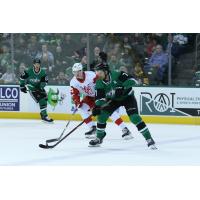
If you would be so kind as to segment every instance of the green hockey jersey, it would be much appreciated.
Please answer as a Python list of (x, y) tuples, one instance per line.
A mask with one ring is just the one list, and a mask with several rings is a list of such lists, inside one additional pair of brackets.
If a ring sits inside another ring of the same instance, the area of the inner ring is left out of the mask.
[(45, 69), (44, 71), (41, 67), (40, 70), (38, 73), (35, 72), (33, 67), (32, 67), (27, 70), (26, 70), (21, 74), (20, 79), (20, 87), (22, 87), (26, 85), (30, 91), (41, 90), (43, 90), (45, 86), (46, 86), (48, 82), (48, 78), (46, 74)]
[[(105, 82), (107, 81), (99, 79), (96, 82), (95, 91), (96, 89), (96, 98), (95, 96), (96, 101), (95, 102), (97, 106), (102, 106), (108, 99), (119, 101), (124, 100), (129, 95), (133, 95), (134, 93), (133, 89), (132, 87), (137, 85), (138, 84), (136, 80), (125, 72), (112, 71), (109, 75), (109, 81)], [(116, 96), (115, 94), (115, 90), (120, 87), (122, 87), (124, 91), (122, 96)]]

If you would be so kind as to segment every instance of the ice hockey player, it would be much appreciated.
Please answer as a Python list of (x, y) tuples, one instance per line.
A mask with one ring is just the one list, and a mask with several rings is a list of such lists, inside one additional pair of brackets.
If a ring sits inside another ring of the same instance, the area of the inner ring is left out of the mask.
[(48, 78), (46, 72), (41, 67), (41, 63), (40, 59), (36, 58), (33, 61), (33, 67), (31, 67), (23, 72), (20, 77), (20, 90), (25, 93), (27, 93), (27, 88), (32, 98), (33, 98), (36, 103), (39, 103), (41, 113), (40, 111), (40, 114), (41, 118), (44, 122), (51, 123), (53, 122), (53, 119), (49, 118), (47, 114), (47, 94), (45, 90), (46, 89), (44, 89), (48, 82)]
[[(85, 137), (90, 139), (95, 137), (96, 130), (96, 126), (94, 122), (91, 117), (91, 112), (90, 112), (95, 105), (95, 90), (96, 76), (95, 72), (91, 71), (83, 71), (83, 67), (81, 63), (75, 63), (72, 68), (72, 72), (74, 76), (70, 82), (72, 98), (76, 106), (80, 111), (82, 117), (89, 128), (89, 131), (85, 133)], [(122, 136), (125, 140), (132, 139), (133, 137), (131, 133), (126, 126), (122, 120), (117, 112), (114, 112), (110, 117), (118, 126), (122, 128), (122, 132), (123, 132)], [(80, 94), (84, 94), (84, 97), (81, 102), (80, 98)]]
[[(142, 119), (138, 113), (137, 103), (134, 95), (133, 86), (137, 85), (137, 81), (131, 77), (131, 76), (124, 72), (120, 72), (114, 71), (110, 72), (108, 65), (101, 63), (96, 66), (95, 70), (98, 77), (95, 89), (96, 89), (95, 104), (96, 104), (92, 112), (94, 116), (97, 116), (97, 123), (96, 138), (89, 142), (89, 146), (100, 146), (103, 140), (106, 135), (105, 129), (107, 120), (112, 113), (121, 106), (124, 106), (129, 117), (131, 122), (136, 126), (138, 130), (143, 136), (147, 142), (147, 146), (152, 149), (156, 149), (155, 143), (145, 123)], [(104, 104), (105, 108), (99, 108)]]

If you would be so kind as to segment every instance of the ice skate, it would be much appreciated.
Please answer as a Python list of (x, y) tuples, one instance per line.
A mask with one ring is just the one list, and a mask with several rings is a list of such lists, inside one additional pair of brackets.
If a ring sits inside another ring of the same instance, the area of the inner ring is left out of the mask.
[(122, 131), (123, 132), (122, 137), (124, 140), (129, 140), (134, 138), (132, 135), (132, 134), (126, 126)]
[(96, 126), (92, 126), (90, 130), (89, 131), (85, 133), (85, 138), (90, 139), (94, 139), (96, 135)]
[(147, 142), (147, 146), (152, 150), (156, 150), (157, 148), (153, 139), (148, 139)]

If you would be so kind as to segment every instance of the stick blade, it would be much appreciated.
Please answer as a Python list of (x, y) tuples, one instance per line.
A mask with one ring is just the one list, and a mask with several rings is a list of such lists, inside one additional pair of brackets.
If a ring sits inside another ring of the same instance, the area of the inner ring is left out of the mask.
[(48, 145), (40, 144), (39, 143), (39, 147), (44, 149), (48, 149), (50, 147)]

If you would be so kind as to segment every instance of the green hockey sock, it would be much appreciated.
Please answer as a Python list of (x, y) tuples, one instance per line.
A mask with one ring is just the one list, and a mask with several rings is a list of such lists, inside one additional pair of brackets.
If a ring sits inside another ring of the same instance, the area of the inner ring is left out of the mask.
[(106, 135), (105, 131), (101, 130), (97, 130), (96, 133), (97, 138), (102, 139), (106, 136)]
[(41, 112), (40, 113), (41, 117), (47, 116), (47, 103), (46, 99), (41, 99), (39, 102), (40, 110)]
[(135, 115), (131, 115), (129, 116), (132, 123), (135, 124), (139, 132), (143, 135), (146, 140), (150, 139), (152, 138), (150, 133), (145, 123), (146, 122), (143, 122), (141, 117), (137, 114), (133, 114)]
[(96, 134), (97, 138), (102, 139), (105, 137), (106, 133), (105, 134), (106, 123), (99, 123), (98, 121), (97, 125), (97, 129)]
[(151, 139), (152, 138), (150, 133), (147, 127), (146, 128), (146, 129), (142, 131), (140, 131), (146, 140)]
[(104, 124), (105, 123), (106, 123), (110, 115), (108, 112), (102, 111), (101, 110), (101, 114), (97, 116), (97, 119), (98, 123)]

